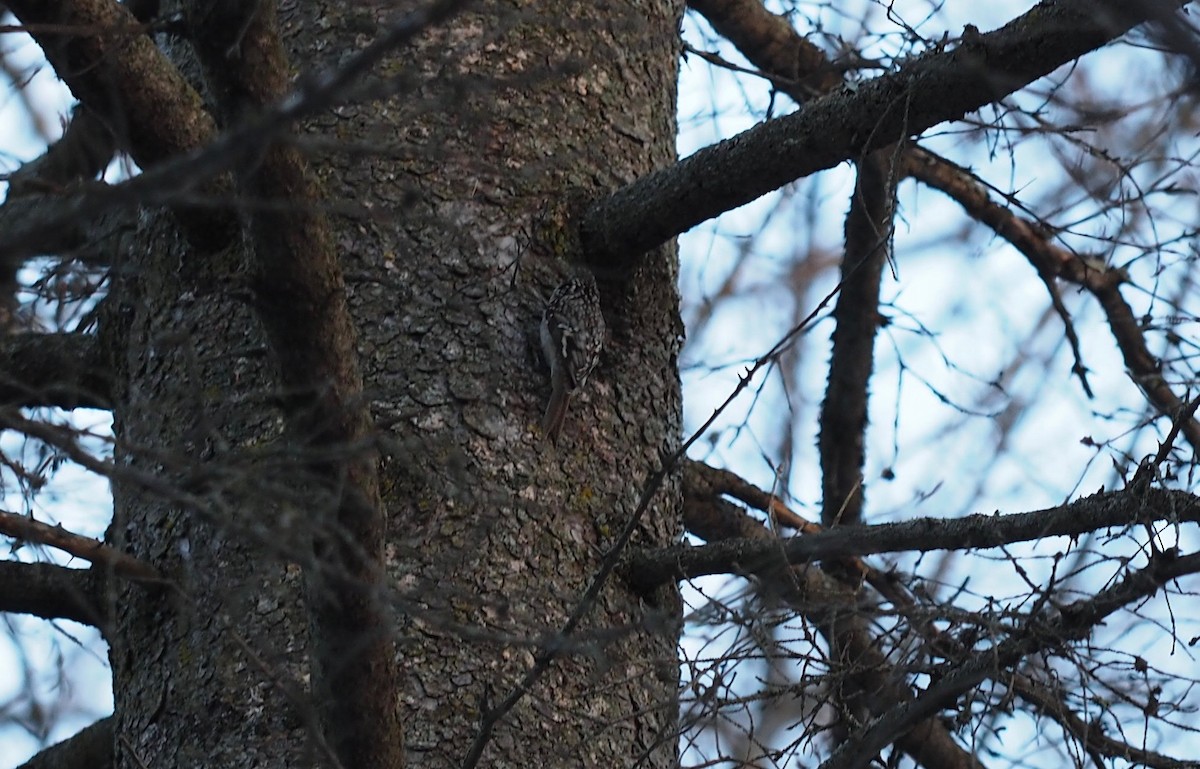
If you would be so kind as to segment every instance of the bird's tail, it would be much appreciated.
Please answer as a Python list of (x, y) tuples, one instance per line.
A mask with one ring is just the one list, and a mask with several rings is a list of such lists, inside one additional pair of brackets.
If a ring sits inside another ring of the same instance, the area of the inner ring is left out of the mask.
[(541, 423), (541, 427), (544, 435), (552, 444), (556, 443), (564, 424), (572, 394), (564, 388), (554, 388)]

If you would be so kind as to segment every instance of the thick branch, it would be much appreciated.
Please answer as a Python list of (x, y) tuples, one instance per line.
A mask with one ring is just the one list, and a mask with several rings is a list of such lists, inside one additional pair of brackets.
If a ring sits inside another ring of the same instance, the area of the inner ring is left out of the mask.
[[(4, 205), (0, 207), (0, 231), (10, 229), (13, 224), (34, 217), (47, 216), (53, 209), (58, 194), (74, 183), (93, 179), (108, 165), (116, 150), (116, 142), (109, 125), (83, 104), (76, 107), (61, 138), (53, 144), (39, 157), (23, 165), (8, 176), (9, 190)], [(71, 226), (47, 232), (48, 238), (41, 243), (26, 243), (21, 251), (4, 251), (0, 264), (0, 305), (3, 309), (0, 327), (11, 328), (18, 304), (16, 275), (22, 261), (22, 254), (31, 252), (54, 253), (78, 247), (93, 239), (86, 222), (76, 221)]]
[(23, 165), (9, 176), (9, 188), (8, 199), (41, 193), (55, 193), (77, 181), (93, 179), (106, 168), (116, 152), (116, 139), (109, 124), (85, 105), (80, 104), (73, 110), (72, 117), (60, 139), (48, 147), (41, 156)]
[(1146, 19), (1143, 4), (1090, 0), (1048, 0), (996, 31), (976, 37), (950, 52), (933, 51), (904, 63), (898, 71), (867, 82), (852, 91), (841, 91), (811, 101), (796, 113), (763, 124), (703, 150), (670, 167), (643, 178), (593, 205), (584, 215), (580, 228), (589, 259), (610, 269), (629, 270), (641, 254), (704, 221), (749, 202), (792, 181), (908, 137), (996, 101), (1065, 64), (1100, 47)]
[(856, 186), (845, 225), (845, 253), (841, 269), (841, 288), (833, 314), (836, 324), (833, 334), (830, 370), (820, 414), (819, 450), (822, 470), (822, 521), (825, 526), (860, 523), (864, 500), (862, 472), (865, 456), (869, 383), (875, 359), (874, 342), (879, 326), (879, 298), (883, 267), (889, 255), (892, 237), (897, 151), (894, 147), (872, 152), (859, 162)]
[[(823, 474), (823, 523), (858, 523), (864, 502), (861, 473), (864, 456), (868, 385), (874, 362), (873, 343), (878, 327), (878, 297), (883, 264), (890, 248), (897, 160), (903, 154), (896, 148), (886, 148), (862, 157), (846, 226), (846, 247), (842, 267), (842, 283), (834, 313), (836, 321), (829, 379), (821, 412), (819, 445)], [(786, 17), (769, 12), (759, 0), (691, 0), (688, 5), (701, 13), (719, 34), (733, 42), (744, 56), (772, 78), (772, 82), (801, 105), (812, 96), (829, 92), (842, 81), (822, 50), (800, 36)]]
[(144, 32), (144, 28), (124, 6), (110, 0), (12, 0), (4, 3), (24, 24), (31, 25), (30, 32), (73, 94), (110, 125), (114, 134), (128, 144), (129, 152), (143, 168), (209, 142), (216, 135), (215, 123), (204, 109), (201, 97)]
[[(882, 268), (890, 250), (898, 149), (892, 147), (870, 153), (859, 160), (858, 178), (846, 223), (846, 245), (842, 268), (842, 283), (834, 313), (836, 322), (829, 378), (820, 417), (819, 447), (823, 472), (823, 523), (858, 523), (864, 502), (861, 473), (864, 455), (869, 379), (874, 366), (873, 343), (879, 325), (878, 300)], [(692, 0), (689, 5), (702, 13), (719, 33), (728, 38), (750, 61), (773, 77), (773, 82), (799, 103), (835, 88), (842, 80), (820, 49), (799, 36), (786, 18), (769, 12), (759, 0)]]
[[(823, 470), (824, 523), (858, 523), (863, 503), (861, 483), (868, 384), (873, 364), (873, 344), (878, 325), (878, 298), (882, 269), (891, 240), (895, 180), (896, 150), (886, 148), (864, 156), (859, 164), (858, 181), (846, 224), (846, 251), (842, 266), (842, 287), (835, 312), (837, 318), (831, 372), (821, 415), (820, 446)], [(822, 52), (799, 37), (785, 20), (767, 11), (758, 0), (702, 0), (692, 3), (753, 62), (776, 77), (774, 82), (801, 104), (806, 96), (831, 90), (841, 79), (827, 66)], [(825, 625), (824, 633), (835, 655), (845, 661), (847, 670), (875, 670), (885, 665), (858, 615), (851, 613), (844, 619)], [(931, 721), (905, 735), (900, 746), (912, 756), (932, 766), (974, 766), (974, 760), (955, 743), (942, 725)], [(868, 682), (850, 677), (853, 686), (840, 692), (843, 705), (852, 708), (874, 699)], [(689, 499), (687, 510), (709, 510), (709, 517), (723, 509), (720, 501), (705, 495)], [(845, 559), (835, 562), (860, 579), (866, 570), (859, 559)], [(907, 696), (906, 690), (891, 691), (890, 701)], [(826, 579), (812, 568), (805, 570), (812, 579)], [(774, 513), (773, 499), (764, 507)], [(779, 75), (791, 80), (780, 83)]]
[[(211, 143), (216, 135), (216, 124), (204, 107), (202, 98), (158, 49), (126, 7), (111, 0), (14, 0), (5, 4), (25, 24), (71, 92), (107, 124), (111, 132), (143, 169)], [(236, 232), (236, 219), (229, 213), (181, 206), (175, 209), (192, 243), (203, 251), (212, 251), (228, 243)], [(219, 197), (223, 190), (215, 180), (205, 191)], [(28, 227), (31, 240), (50, 227)], [(191, 179), (175, 179), (181, 188)]]
[[(79, 207), (80, 196), (61, 192), (8, 198), (0, 207), (0, 233), (4, 234), (0, 248), (3, 252), (3, 267), (14, 273), (7, 280), (15, 287), (15, 271), (27, 257), (43, 254), (56, 254), (93, 266), (108, 266), (114, 263), (114, 256), (127, 246), (126, 236), (137, 228), (136, 210), (131, 207), (107, 212), (86, 210)], [(83, 187), (102, 196), (111, 187), (98, 182)]]
[(38, 753), (17, 769), (111, 769), (114, 765), (114, 717), (110, 716), (94, 723), (73, 736)]
[[(95, 107), (83, 94), (97, 95), (102, 102), (111, 75), (113, 103), (126, 107), (121, 119), (150, 133), (148, 137), (130, 132), (131, 153), (145, 171), (140, 176), (102, 189), (63, 197), (54, 216), (0, 232), (0, 252), (28, 256), (39, 252), (29, 245), (44, 242), (54, 231), (115, 210), (152, 203), (174, 205), (194, 245), (203, 250), (229, 243), (236, 224), (228, 213), (188, 207), (203, 189), (206, 199), (228, 203), (232, 196), (215, 178), (231, 169), (257, 165), (266, 146), (291, 125), (345, 99), (353, 83), (393, 51), (457, 11), (467, 0), (438, 0), (394, 19), (372, 43), (345, 60), (338, 69), (301, 77), (287, 95), (252, 119), (214, 139), (215, 128), (211, 116), (201, 108), (200, 98), (142, 34), (123, 6), (109, 0), (82, 0), (77, 4), (61, 0), (15, 0), (6, 4), (22, 21), (43, 23), (36, 38), (44, 48), (54, 42), (46, 29), (82, 27), (96, 33), (73, 41), (86, 66), (68, 70), (64, 78), (75, 94)], [(58, 52), (49, 58), (58, 70), (72, 61)], [(113, 42), (128, 46), (133, 55), (112, 50)], [(117, 63), (113, 68), (96, 64), (111, 59)], [(152, 128), (160, 120), (167, 125), (156, 132)], [(179, 88), (179, 103), (173, 100)]]
[(786, 17), (769, 12), (760, 0), (689, 0), (688, 5), (704, 16), (717, 33), (735, 45), (741, 54), (754, 65), (772, 77), (773, 83), (800, 105), (814, 96), (829, 92), (842, 83), (842, 76), (826, 58), (824, 51), (799, 35)]
[(0, 511), (0, 533), (14, 538), (51, 546), (102, 567), (118, 576), (134, 580), (156, 582), (161, 581), (158, 571), (148, 564), (109, 546), (100, 541), (72, 533), (59, 526), (51, 526), (19, 514)]
[(642, 585), (653, 586), (671, 579), (677, 580), (718, 573), (753, 573), (805, 562), (885, 552), (951, 550), (994, 547), (1055, 536), (1077, 536), (1087, 532), (1154, 521), (1193, 522), (1200, 520), (1200, 499), (1184, 492), (1150, 489), (1138, 495), (1122, 491), (1101, 493), (1061, 506), (1038, 511), (1003, 516), (977, 514), (950, 520), (924, 518), (900, 523), (869, 526), (850, 526), (768, 543), (737, 540), (696, 547), (684, 545), (632, 554), (624, 567), (630, 579)]
[(47, 334), (27, 333), (0, 338), (0, 401), (8, 405), (27, 406), (54, 406), (65, 409), (84, 408), (108, 408), (111, 403), (111, 373), (106, 369), (100, 347), (95, 336), (80, 334)]
[(47, 619), (67, 619), (105, 629), (108, 624), (104, 587), (103, 570), (95, 569), (88, 570), (72, 569), (48, 563), (26, 563), (11, 561), (0, 561), (0, 612), (23, 613)]

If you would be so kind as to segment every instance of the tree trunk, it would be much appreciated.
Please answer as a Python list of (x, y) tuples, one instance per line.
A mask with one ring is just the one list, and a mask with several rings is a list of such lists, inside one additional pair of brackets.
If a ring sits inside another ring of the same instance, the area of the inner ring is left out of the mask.
[[(480, 766), (671, 766), (676, 763), (678, 597), (673, 589), (642, 596), (611, 576), (573, 634), (562, 637), (618, 536), (636, 513), (648, 479), (679, 446), (680, 404), (677, 358), (681, 337), (673, 244), (632, 275), (595, 265), (610, 336), (600, 364), (572, 405), (557, 446), (544, 441), (537, 426), (551, 385), (533, 349), (543, 300), (562, 277), (586, 267), (574, 224), (584, 202), (673, 161), (678, 2), (477, 4), (394, 53), (369, 84), (389, 97), (356, 100), (312, 120), (299, 140), (326, 201), (356, 326), (364, 391), (380, 431), (381, 485), (387, 521), (385, 604), (394, 617), (407, 764), (425, 767), (460, 766), (478, 748)], [(291, 766), (326, 762), (330, 751), (316, 723), (303, 571), (312, 569), (313, 526), (331, 502), (302, 470), (305, 451), (363, 452), (364, 446), (300, 447), (286, 435), (278, 361), (249, 296), (248, 253), (190, 254), (170, 214), (145, 223), (145, 245), (118, 270), (108, 322), (126, 335), (117, 363), (129, 385), (115, 410), (119, 460), (130, 478), (158, 476), (169, 482), (171, 502), (136, 481), (117, 484), (112, 540), (170, 574), (182, 587), (119, 602), (113, 656), (119, 766)], [(396, 11), (394, 4), (284, 4), (279, 23), (297, 71), (320, 71), (336, 66)], [(634, 526), (641, 545), (667, 544), (679, 538), (679, 490), (672, 476)], [(500, 707), (530, 671), (542, 671), (512, 706)], [(186, 73), (185, 45), (174, 51)]]

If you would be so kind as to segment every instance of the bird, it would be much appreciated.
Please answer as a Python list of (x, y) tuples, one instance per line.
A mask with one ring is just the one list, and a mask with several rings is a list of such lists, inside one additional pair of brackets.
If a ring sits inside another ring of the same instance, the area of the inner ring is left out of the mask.
[(594, 277), (589, 273), (574, 276), (565, 280), (553, 291), (544, 308), (539, 333), (542, 352), (550, 368), (552, 391), (541, 425), (543, 433), (551, 443), (556, 443), (561, 432), (572, 396), (585, 386), (588, 378), (598, 363), (605, 342), (606, 330), (598, 289)]

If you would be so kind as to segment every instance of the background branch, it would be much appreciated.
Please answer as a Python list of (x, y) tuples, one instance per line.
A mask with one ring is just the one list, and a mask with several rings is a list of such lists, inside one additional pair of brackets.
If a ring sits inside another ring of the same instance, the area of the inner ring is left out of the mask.
[[(1144, 333), (1130, 306), (1121, 295), (1119, 287), (1127, 278), (1122, 270), (1110, 267), (1095, 259), (1087, 258), (1052, 243), (1045, 227), (1019, 216), (993, 200), (982, 184), (968, 171), (926, 150), (914, 148), (905, 157), (905, 172), (952, 198), (973, 218), (987, 225), (1021, 252), (1042, 276), (1061, 278), (1086, 288), (1098, 300), (1131, 377), (1160, 414), (1171, 417), (1182, 413), (1183, 403), (1163, 377), (1161, 366), (1146, 344)], [(1181, 430), (1195, 451), (1200, 451), (1200, 423), (1189, 417), (1181, 425)]]
[(65, 409), (84, 408), (110, 408), (112, 401), (112, 377), (108, 370), (100, 344), (95, 336), (81, 333), (57, 334), (24, 333), (0, 338), (0, 400), (9, 405), (26, 407), (37, 406), (53, 406)]
[(747, 203), (790, 182), (903, 139), (992, 103), (1108, 42), (1147, 19), (1142, 5), (1092, 0), (1045, 1), (994, 32), (981, 35), (951, 51), (933, 51), (906, 62), (898, 71), (867, 81), (852, 91), (836, 92), (808, 102), (800, 111), (756, 126), (637, 181), (592, 204), (582, 217), (581, 228), (586, 255), (598, 268), (624, 274), (635, 266), (643, 253), (702, 222)]
[(28, 563), (12, 561), (0, 561), (0, 611), (29, 614), (45, 619), (69, 619), (106, 630), (109, 624), (107, 605), (105, 598), (106, 581), (103, 569), (73, 569), (47, 563)]
[[(777, 571), (768, 563), (763, 571), (747, 569), (741, 572), (756, 577), (763, 593), (772, 599), (786, 602), (806, 618), (827, 642), (834, 657), (842, 662), (835, 677), (838, 683), (836, 692), (840, 707), (862, 721), (894, 704), (910, 700), (912, 695), (902, 676), (881, 652), (881, 641), (870, 632), (868, 612), (857, 587), (844, 583), (812, 564), (804, 564)], [(685, 525), (692, 534), (719, 544), (726, 540), (756, 543), (766, 549), (778, 548), (783, 544), (776, 534), (732, 504), (704, 491), (697, 484), (685, 484)], [(981, 766), (974, 757), (959, 746), (942, 723), (929, 719), (914, 725), (897, 739), (902, 750), (929, 769), (967, 769)], [(696, 477), (694, 467), (687, 474)]]
[(161, 576), (154, 567), (127, 554), (118, 551), (98, 540), (72, 533), (59, 526), (50, 526), (26, 516), (0, 510), (0, 533), (21, 540), (26, 540), (53, 547), (102, 567), (118, 576), (138, 581), (161, 582)]
[(1063, 607), (1059, 613), (1030, 619), (1017, 633), (997, 646), (977, 653), (964, 663), (955, 662), (944, 676), (934, 675), (932, 684), (913, 700), (893, 708), (844, 743), (821, 765), (821, 769), (848, 769), (868, 766), (884, 747), (917, 724), (933, 716), (941, 709), (952, 707), (957, 698), (989, 677), (1009, 668), (1022, 658), (1086, 636), (1105, 618), (1124, 606), (1152, 595), (1169, 580), (1200, 571), (1200, 553), (1180, 557), (1169, 553), (1155, 553), (1146, 567), (1130, 573), (1120, 582), (1094, 596)]
[(114, 765), (114, 729), (115, 717), (110, 716), (96, 722), (69, 738), (45, 749), (17, 769), (111, 769)]
[(823, 559), (903, 551), (926, 552), (937, 550), (987, 548), (1056, 536), (1075, 536), (1103, 529), (1157, 521), (1190, 522), (1200, 521), (1200, 499), (1186, 492), (1154, 489), (1131, 491), (1102, 492), (1053, 508), (1004, 516), (975, 514), (952, 520), (918, 518), (900, 523), (843, 527), (769, 543), (736, 540), (700, 546), (681, 545), (671, 548), (631, 553), (623, 568), (631, 580), (651, 587), (671, 579), (687, 579), (708, 574), (730, 573), (745, 574)]

